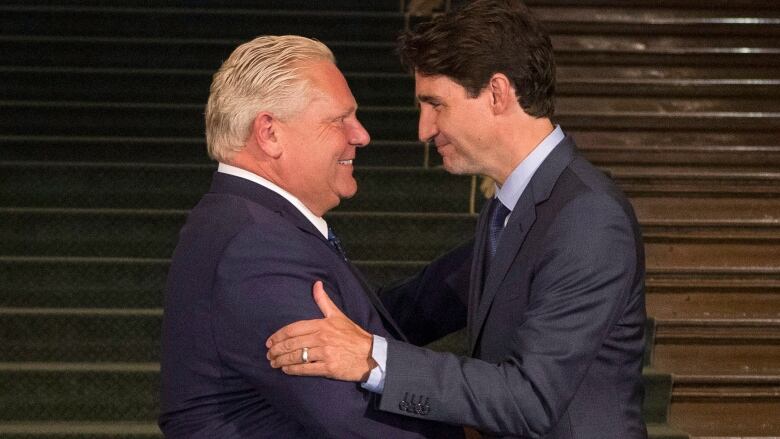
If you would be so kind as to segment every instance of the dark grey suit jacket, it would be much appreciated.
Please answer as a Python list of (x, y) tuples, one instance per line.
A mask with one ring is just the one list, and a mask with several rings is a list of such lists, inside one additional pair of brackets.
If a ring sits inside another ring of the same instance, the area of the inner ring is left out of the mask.
[[(569, 439), (622, 439), (643, 438), (647, 435), (642, 416), (643, 385), (641, 375), (645, 324), (643, 243), (633, 209), (612, 181), (578, 154), (572, 138), (567, 137), (555, 148), (538, 169), (511, 214), (488, 272), (484, 272), (487, 209), (483, 209), (477, 228), (467, 306), (460, 309), (466, 314), (471, 358), (434, 352), (401, 342), (389, 342), (386, 381), (380, 409), (413, 417), (466, 424), (493, 436)], [(417, 279), (382, 298), (411, 341), (422, 344), (430, 341), (428, 335), (440, 335), (435, 327), (436, 315), (447, 325), (456, 320), (457, 297), (425, 297)]]
[(166, 291), (162, 338), (161, 405), (160, 427), (168, 438), (338, 438), (388, 438), (461, 437), (462, 429), (432, 422), (402, 417), (375, 409), (371, 403), (371, 395), (357, 384), (320, 378), (287, 376), (280, 370), (272, 369), (266, 357), (265, 339), (279, 328), (295, 321), (323, 317), (311, 296), (312, 283), (322, 279), (333, 301), (355, 322), (373, 333), (391, 338), (400, 336), (372, 290), (367, 289), (358, 272), (337, 254), (320, 232), (291, 204), (281, 196), (248, 180), (216, 172), (210, 191), (189, 214), (173, 256)]

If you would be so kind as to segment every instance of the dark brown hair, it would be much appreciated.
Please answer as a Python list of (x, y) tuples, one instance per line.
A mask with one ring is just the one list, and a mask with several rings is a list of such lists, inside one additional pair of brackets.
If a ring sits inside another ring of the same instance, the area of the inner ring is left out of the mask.
[(493, 74), (502, 73), (508, 77), (516, 91), (519, 103), (527, 114), (537, 117), (551, 117), (554, 112), (555, 66), (550, 37), (526, 6), (515, 0), (476, 0), (453, 12), (439, 16), (428, 22), (419, 24), (414, 30), (405, 32), (400, 36), (398, 51), (402, 62), (409, 70), (418, 72), (423, 75), (445, 75), (465, 88), (470, 97), (476, 97), (487, 85)]

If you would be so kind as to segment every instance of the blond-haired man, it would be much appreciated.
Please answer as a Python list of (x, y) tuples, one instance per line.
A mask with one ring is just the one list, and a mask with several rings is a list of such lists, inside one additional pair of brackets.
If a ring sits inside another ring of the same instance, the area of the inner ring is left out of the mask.
[[(323, 316), (311, 299), (312, 282), (322, 280), (335, 300), (356, 324), (390, 339), (402, 337), (379, 301), (344, 255), (322, 215), (358, 190), (352, 174), (356, 149), (369, 143), (369, 135), (356, 117), (356, 103), (329, 49), (319, 42), (298, 36), (263, 36), (238, 47), (214, 76), (206, 111), (208, 154), (220, 163), (211, 187), (188, 217), (172, 259), (165, 296), (162, 343), (162, 413), (158, 423), (167, 437), (178, 438), (379, 438), (456, 437), (462, 433), (444, 425), (380, 412), (370, 404), (371, 394), (359, 385), (320, 378), (290, 377), (270, 367), (262, 341), (286, 323)], [(365, 356), (358, 370), (376, 368), (371, 357)]]

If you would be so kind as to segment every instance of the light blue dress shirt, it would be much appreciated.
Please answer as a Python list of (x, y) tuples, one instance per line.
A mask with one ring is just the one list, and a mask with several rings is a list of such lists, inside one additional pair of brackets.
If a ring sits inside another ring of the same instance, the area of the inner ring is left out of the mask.
[[(514, 169), (501, 187), (497, 186), (496, 197), (511, 211), (513, 210), (523, 192), (538, 168), (558, 144), (564, 139), (565, 135), (558, 124), (555, 129), (537, 145), (527, 157)], [(371, 370), (368, 380), (360, 385), (365, 389), (375, 393), (382, 393), (384, 388), (387, 353), (387, 340), (380, 336), (373, 334), (372, 358), (377, 362), (378, 366)], [(510, 212), (503, 225), (506, 225), (512, 212)]]

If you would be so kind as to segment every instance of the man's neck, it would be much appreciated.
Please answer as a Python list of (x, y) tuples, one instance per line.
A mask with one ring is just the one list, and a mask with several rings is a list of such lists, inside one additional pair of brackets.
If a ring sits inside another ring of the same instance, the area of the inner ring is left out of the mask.
[(496, 183), (500, 188), (515, 168), (527, 157), (528, 157), (541, 142), (554, 131), (555, 127), (548, 118), (533, 119), (535, 118), (530, 118), (510, 127), (508, 131), (502, 135), (499, 141), (501, 156), (497, 162), (498, 166), (495, 175), (489, 175)]

